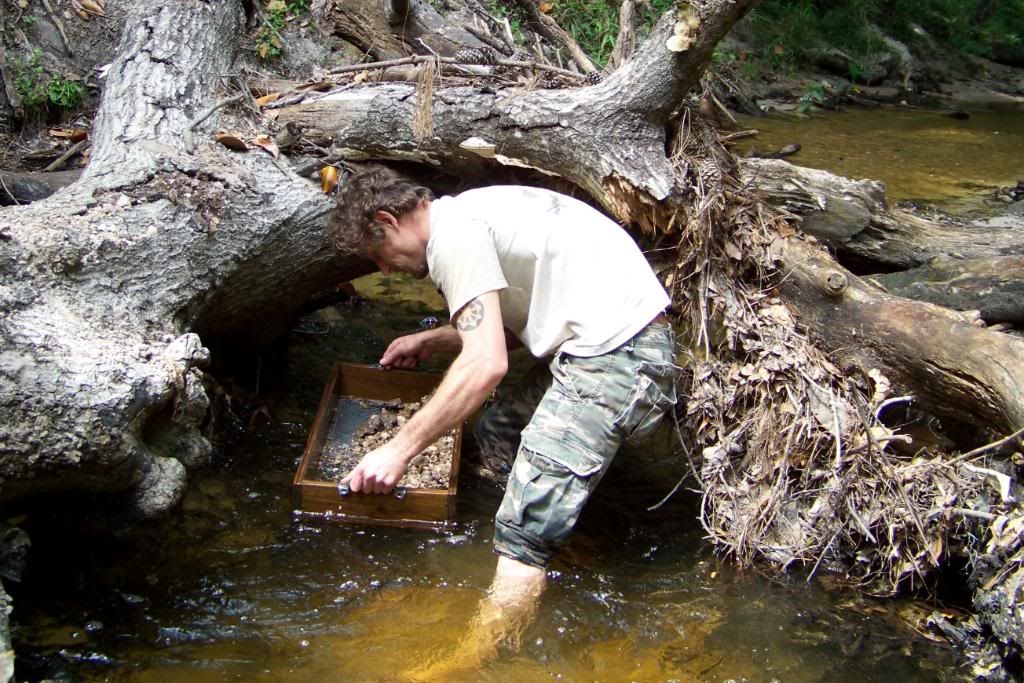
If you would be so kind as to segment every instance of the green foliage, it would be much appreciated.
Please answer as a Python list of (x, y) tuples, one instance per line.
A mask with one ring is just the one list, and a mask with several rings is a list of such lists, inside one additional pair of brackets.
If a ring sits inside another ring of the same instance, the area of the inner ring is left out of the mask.
[(48, 98), (51, 103), (56, 105), (65, 109), (75, 109), (82, 105), (84, 89), (83, 85), (77, 81), (61, 78), (53, 78), (49, 83), (47, 89)]
[(566, 30), (595, 63), (604, 66), (614, 47), (618, 31), (618, 3), (605, 0), (555, 0), (551, 11), (552, 15), (562, 28)]
[[(605, 65), (615, 45), (619, 30), (619, 11), (621, 3), (617, 0), (551, 0), (551, 16), (567, 31), (595, 63), (601, 66)], [(645, 34), (659, 17), (668, 9), (676, 4), (674, 0), (651, 0), (640, 5), (641, 14), (639, 21), (641, 35)]]
[(991, 56), (993, 45), (1020, 47), (1024, 38), (1024, 0), (764, 0), (748, 17), (746, 24), (761, 49), (757, 57), (769, 69), (787, 69), (803, 63), (811, 51), (832, 45), (852, 57), (851, 78), (862, 76), (864, 64), (885, 49), (878, 29), (911, 45), (963, 55), (972, 54)]
[(820, 104), (826, 99), (826, 94), (825, 89), (821, 84), (812, 83), (807, 85), (804, 94), (800, 97), (797, 107), (798, 112), (803, 113), (809, 110), (813, 105)]
[(50, 77), (42, 63), (42, 50), (36, 47), (27, 55), (20, 55), (13, 58), (10, 65), (15, 89), (22, 100), (22, 104), (27, 111), (41, 112), (51, 105), (66, 109), (75, 109), (82, 105), (84, 97), (84, 87), (79, 81), (60, 77)]
[[(995, 44), (1024, 52), (1024, 0), (764, 0), (743, 22), (760, 48), (752, 63), (745, 58), (736, 60), (740, 69), (790, 70), (807, 62), (812, 52), (830, 46), (840, 49), (851, 58), (850, 76), (853, 81), (864, 76), (866, 67), (885, 49), (882, 32), (913, 45), (922, 43), (922, 33), (935, 42), (929, 48), (957, 54), (991, 55)], [(597, 64), (605, 65), (617, 38), (620, 0), (545, 0), (541, 5), (550, 5), (550, 14)], [(664, 12), (677, 4), (675, 0), (650, 0), (639, 4), (641, 34), (645, 33)], [(489, 0), (489, 7), (495, 15), (508, 18), (517, 40), (521, 42), (521, 27), (525, 19), (520, 10), (501, 0)]]
[(273, 59), (281, 56), (284, 46), (281, 36), (289, 21), (302, 14), (308, 12), (311, 0), (266, 0), (264, 4), (265, 14), (261, 25), (255, 36), (256, 48), (259, 55), (262, 59)]
[(492, 0), (489, 4), (489, 9), (494, 16), (500, 19), (508, 19), (513, 38), (517, 44), (522, 45), (524, 41), (523, 29), (522, 28), (526, 20), (525, 16), (519, 7), (508, 7), (499, 0)]
[(36, 47), (28, 56), (17, 56), (12, 60), (11, 67), (15, 89), (22, 100), (23, 106), (27, 109), (40, 109), (45, 106), (48, 98), (47, 89), (47, 74), (41, 62), (42, 50)]

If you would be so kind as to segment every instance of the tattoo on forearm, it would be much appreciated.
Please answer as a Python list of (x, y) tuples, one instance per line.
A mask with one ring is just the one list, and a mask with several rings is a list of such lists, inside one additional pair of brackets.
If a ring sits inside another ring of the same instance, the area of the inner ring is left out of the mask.
[(479, 299), (475, 299), (465, 305), (458, 315), (456, 321), (456, 326), (459, 331), (470, 331), (479, 327), (484, 318), (485, 310), (483, 303)]

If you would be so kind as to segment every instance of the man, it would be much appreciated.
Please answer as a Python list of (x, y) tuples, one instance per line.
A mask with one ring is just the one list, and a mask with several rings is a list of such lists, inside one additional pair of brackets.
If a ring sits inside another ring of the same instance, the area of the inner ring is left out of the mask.
[(383, 273), (403, 272), (418, 278), (429, 276), (443, 292), (454, 324), (394, 339), (379, 361), (384, 368), (410, 368), (439, 351), (458, 353), (433, 397), (389, 443), (367, 454), (344, 479), (355, 492), (387, 493), (396, 485), (414, 456), (485, 402), (508, 369), (507, 348), (520, 343), (545, 363), (528, 375), (518, 390), (497, 400), (482, 419), (476, 435), (484, 458), (516, 457), (496, 519), (494, 546), (499, 557), (494, 583), (477, 619), (477, 638), (461, 647), (464, 660), (485, 660), (502, 640), (514, 640), (529, 621), (545, 582), (545, 569), (559, 547), (565, 543), (583, 507), (623, 442), (648, 436), (676, 400), (673, 332), (663, 313), (670, 300), (640, 251), (620, 226), (579, 200), (547, 190), (515, 186), (486, 187), (438, 199), (428, 190), (381, 166), (355, 173), (344, 186), (328, 231), (337, 248), (371, 257)]

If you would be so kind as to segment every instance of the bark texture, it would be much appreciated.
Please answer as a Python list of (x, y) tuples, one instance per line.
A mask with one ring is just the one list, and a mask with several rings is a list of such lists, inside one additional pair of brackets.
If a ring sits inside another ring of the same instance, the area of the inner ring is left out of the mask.
[(842, 256), (852, 257), (879, 270), (903, 270), (924, 266), (935, 259), (951, 257), (969, 259), (1024, 255), (1024, 222), (1010, 215), (997, 219), (941, 222), (927, 219), (888, 205), (883, 182), (868, 180), (851, 180), (822, 171), (793, 165), (783, 160), (743, 159), (740, 163), (741, 177), (761, 192), (766, 201), (798, 217), (805, 232), (816, 237)]
[(1004, 256), (979, 259), (937, 258), (922, 267), (896, 273), (873, 275), (868, 279), (891, 294), (935, 304), (958, 311), (977, 311), (986, 323), (1024, 322), (1024, 257)]
[(865, 377), (873, 368), (881, 371), (902, 390), (913, 392), (928, 411), (1009, 433), (1024, 425), (1024, 402), (1020, 401), (1024, 380), (1024, 340), (975, 326), (948, 309), (885, 294), (839, 266), (821, 250), (800, 241), (786, 240), (780, 246), (780, 257), (785, 269), (778, 285), (817, 344), (833, 351), (832, 359), (846, 371), (857, 371)]
[(319, 0), (315, 4), (315, 11), (332, 33), (344, 39), (378, 60), (390, 59), (424, 51), (424, 46), (442, 56), (450, 56), (461, 47), (481, 47), (483, 43), (460, 26), (448, 23), (426, 0), (413, 0), (387, 5), (387, 12), (382, 0)]
[(243, 337), (252, 345), (281, 333), (300, 306), (366, 266), (337, 258), (326, 243), (322, 221), (332, 202), (261, 151), (239, 154), (212, 142), (216, 115), (194, 130), (190, 124), (216, 97), (222, 74), (230, 71), (231, 51), (223, 49), (241, 29), (241, 4), (196, 2), (137, 5), (111, 68), (95, 128), (92, 161), (80, 181), (30, 206), (8, 207), (0, 217), (0, 412), (0, 471), (3, 499), (58, 490), (131, 491), (133, 506), (143, 514), (156, 514), (176, 504), (184, 488), (188, 468), (203, 464), (211, 452), (205, 429), (208, 403), (201, 370), (210, 356), (200, 338)]
[[(436, 90), (430, 107), (433, 123), (431, 135), (420, 138), (415, 134), (416, 88), (410, 84), (366, 85), (280, 110), (278, 122), (299, 124), (315, 142), (351, 156), (419, 162), (433, 166), (472, 170), (505, 165), (530, 168), (562, 177), (587, 192), (623, 221), (653, 227), (658, 220), (665, 220), (679, 205), (675, 174), (666, 152), (670, 144), (668, 122), (682, 105), (685, 95), (698, 83), (720, 38), (756, 3), (749, 1), (705, 3), (690, 25), (675, 29), (683, 20), (670, 11), (657, 24), (637, 56), (597, 85), (570, 90), (535, 90), (459, 87)], [(685, 49), (667, 46), (678, 30), (690, 40)]]

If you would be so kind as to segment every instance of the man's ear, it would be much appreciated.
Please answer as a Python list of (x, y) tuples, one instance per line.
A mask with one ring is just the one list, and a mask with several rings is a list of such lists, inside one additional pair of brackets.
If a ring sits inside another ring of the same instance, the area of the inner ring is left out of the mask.
[(398, 219), (390, 212), (383, 210), (378, 210), (374, 216), (374, 222), (380, 224), (386, 225), (394, 228), (398, 228)]

